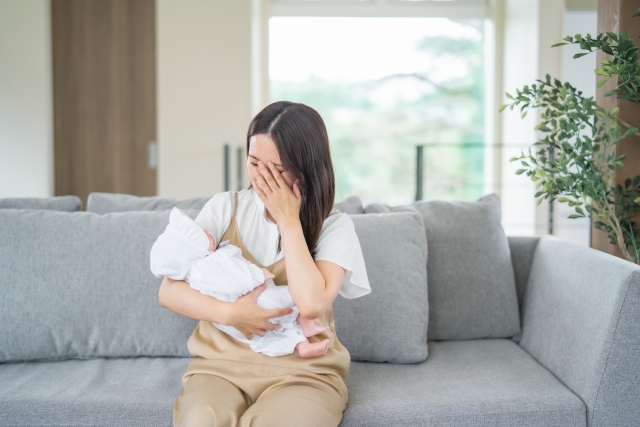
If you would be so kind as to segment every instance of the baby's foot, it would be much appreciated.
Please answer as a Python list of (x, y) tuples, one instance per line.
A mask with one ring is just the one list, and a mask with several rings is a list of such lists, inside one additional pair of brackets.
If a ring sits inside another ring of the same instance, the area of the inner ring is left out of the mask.
[(302, 358), (306, 358), (317, 357), (323, 355), (328, 351), (329, 345), (329, 339), (326, 339), (320, 342), (311, 343), (307, 340), (300, 343), (296, 346), (296, 348)]
[(273, 279), (275, 278), (275, 275), (265, 268), (262, 268), (264, 276), (264, 281), (263, 283)]
[(304, 333), (306, 337), (309, 337), (317, 335), (329, 329), (329, 327), (316, 324), (314, 320), (306, 318), (298, 314), (297, 321), (301, 326)]

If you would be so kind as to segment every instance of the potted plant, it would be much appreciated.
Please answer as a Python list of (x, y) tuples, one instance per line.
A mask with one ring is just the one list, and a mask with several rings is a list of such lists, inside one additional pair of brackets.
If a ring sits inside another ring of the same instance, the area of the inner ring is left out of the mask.
[[(520, 174), (526, 173), (536, 184), (536, 197), (539, 205), (544, 199), (566, 203), (576, 210), (569, 218), (591, 217), (595, 227), (606, 232), (612, 243), (618, 246), (628, 261), (640, 264), (640, 228), (633, 219), (634, 213), (640, 212), (640, 175), (627, 179), (623, 185), (614, 185), (614, 171), (624, 166), (625, 155), (616, 156), (615, 146), (620, 141), (632, 134), (639, 135), (638, 129), (624, 122), (619, 116), (619, 108), (610, 110), (597, 106), (593, 97), (584, 97), (581, 92), (568, 83), (563, 83), (547, 75), (545, 79), (517, 91), (515, 96), (505, 94), (512, 102), (501, 107), (499, 112), (519, 106), (523, 118), (530, 109), (541, 108), (540, 123), (535, 127), (543, 136), (526, 152), (510, 161), (520, 161), (523, 167), (515, 173)], [(610, 55), (610, 59), (603, 60), (595, 71), (596, 75), (605, 77), (596, 84), (599, 89), (610, 79), (616, 79), (616, 87), (605, 94), (640, 104), (640, 62), (638, 58), (638, 48), (623, 30), (620, 34), (610, 33), (600, 33), (596, 37), (576, 35), (567, 37), (553, 47), (569, 44), (578, 44), (583, 52), (573, 56), (577, 58), (599, 50)], [(633, 16), (640, 16), (640, 8)]]

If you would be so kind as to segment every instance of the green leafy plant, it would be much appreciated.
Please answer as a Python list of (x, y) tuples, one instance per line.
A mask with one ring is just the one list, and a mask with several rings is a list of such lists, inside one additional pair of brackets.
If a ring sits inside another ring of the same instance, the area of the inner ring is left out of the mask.
[[(619, 116), (619, 108), (609, 110), (597, 106), (593, 97), (584, 97), (582, 93), (568, 83), (563, 83), (547, 75), (546, 79), (517, 90), (515, 96), (505, 94), (512, 102), (502, 106), (499, 110), (519, 108), (523, 118), (530, 109), (541, 109), (540, 122), (535, 128), (543, 135), (528, 151), (510, 161), (520, 161), (523, 168), (517, 170), (516, 174), (527, 174), (536, 184), (536, 197), (539, 205), (544, 199), (566, 203), (576, 211), (569, 218), (591, 217), (595, 227), (606, 232), (612, 244), (617, 245), (628, 261), (640, 264), (640, 228), (633, 219), (634, 213), (640, 212), (640, 175), (627, 179), (623, 185), (615, 185), (615, 170), (624, 166), (625, 155), (616, 156), (615, 145), (631, 134), (640, 135), (637, 129), (624, 122)], [(601, 61), (601, 67), (595, 70), (596, 75), (605, 77), (597, 83), (598, 89), (611, 79), (615, 79), (616, 87), (605, 94), (640, 104), (640, 62), (638, 56), (638, 48), (623, 30), (620, 34), (602, 33), (596, 37), (576, 35), (567, 37), (553, 47), (569, 44), (579, 45), (584, 52), (573, 55), (577, 58), (599, 50), (609, 55), (610, 59)], [(633, 16), (640, 16), (640, 8)]]

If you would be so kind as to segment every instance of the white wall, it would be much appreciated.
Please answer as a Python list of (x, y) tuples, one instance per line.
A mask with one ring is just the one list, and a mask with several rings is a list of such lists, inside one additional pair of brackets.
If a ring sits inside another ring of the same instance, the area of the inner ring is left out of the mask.
[[(549, 47), (562, 39), (562, 31), (563, 3), (556, 0), (531, 0), (524, 2), (520, 0), (504, 0), (503, 65), (503, 90), (515, 96), (515, 90), (534, 83), (538, 79), (543, 79), (547, 73), (556, 78), (561, 76), (562, 63), (560, 50)], [(535, 185), (526, 175), (515, 175), (515, 171), (522, 166), (517, 162), (510, 162), (510, 158), (518, 156), (538, 139), (534, 129), (538, 121), (538, 111), (530, 111), (523, 120), (519, 111), (506, 109), (502, 114), (502, 141), (505, 145), (502, 151), (502, 184), (501, 193), (503, 217), (503, 225), (507, 234), (517, 235), (538, 234), (546, 233), (547, 228), (548, 210), (546, 202), (536, 208)], [(501, 103), (512, 102), (504, 96)]]
[[(159, 157), (158, 178), (158, 194), (168, 196), (205, 195), (223, 191), (223, 145), (229, 141), (244, 146), (248, 124), (252, 117), (252, 105), (251, 32), (252, 14), (251, 1), (205, 0), (157, 0), (157, 69), (158, 153)], [(234, 152), (232, 163), (236, 161)]]
[(53, 195), (53, 141), (50, 12), (50, 0), (0, 0), (0, 197), (47, 197)]

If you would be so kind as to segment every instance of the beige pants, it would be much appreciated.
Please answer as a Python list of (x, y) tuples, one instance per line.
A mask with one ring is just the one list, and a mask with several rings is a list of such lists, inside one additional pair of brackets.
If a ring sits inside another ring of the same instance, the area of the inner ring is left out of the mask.
[(214, 375), (204, 374), (195, 374), (185, 383), (185, 388), (174, 405), (174, 426), (179, 427), (250, 427), (304, 427), (308, 426), (335, 427), (340, 423), (345, 406), (344, 400), (336, 390), (326, 383), (307, 376), (302, 377), (289, 375), (283, 376), (274, 383), (271, 377), (267, 388), (263, 388), (256, 384), (248, 394), (226, 379)]

